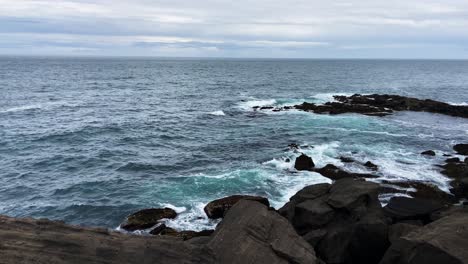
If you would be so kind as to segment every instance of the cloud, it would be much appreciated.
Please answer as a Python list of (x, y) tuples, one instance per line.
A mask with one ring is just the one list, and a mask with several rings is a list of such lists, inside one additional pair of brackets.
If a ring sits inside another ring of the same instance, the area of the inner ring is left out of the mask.
[[(236, 1), (218, 0), (193, 1), (185, 0), (162, 0), (158, 1), (142, 0), (66, 0), (0, 0), (0, 53), (29, 54), (46, 50), (49, 55), (57, 47), (57, 54), (115, 55), (138, 55), (142, 54), (159, 55), (166, 51), (176, 55), (178, 49), (186, 53), (204, 56), (266, 56), (272, 54), (276, 56), (294, 56), (311, 57), (319, 55), (336, 56), (345, 56), (343, 47), (361, 47), (373, 54), (375, 46), (381, 46), (380, 50), (410, 50), (416, 45), (430, 57), (438, 54), (448, 56), (444, 49), (449, 45), (461, 52), (450, 56), (468, 57), (466, 50), (468, 35), (468, 0), (447, 0), (443, 2), (432, 0), (348, 0), (338, 1), (294, 0), (285, 1), (271, 0), (240, 0)], [(65, 45), (76, 47), (64, 49)]]

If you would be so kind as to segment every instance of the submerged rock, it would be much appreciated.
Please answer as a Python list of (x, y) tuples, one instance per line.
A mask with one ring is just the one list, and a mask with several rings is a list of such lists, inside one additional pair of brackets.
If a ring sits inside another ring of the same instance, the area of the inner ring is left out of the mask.
[(297, 234), (294, 229), (288, 221), (273, 210), (269, 210), (269, 208), (263, 204), (249, 200), (242, 200), (235, 204), (227, 213), (224, 219), (217, 227), (208, 244), (208, 246), (216, 256), (218, 263), (253, 263), (284, 264), (288, 263), (309, 264), (313, 264), (318, 263), (314, 251), (313, 247)]
[(252, 200), (257, 201), (269, 207), (269, 202), (267, 198), (257, 196), (241, 195), (234, 195), (227, 197), (223, 198), (212, 201), (205, 206), (204, 210), (207, 216), (212, 219), (216, 219), (221, 218), (225, 215), (228, 210), (241, 200)]
[(458, 154), (463, 155), (468, 155), (468, 144), (458, 144), (453, 147), (453, 148)]
[(340, 158), (341, 162), (346, 163), (351, 163), (356, 161), (353, 159), (353, 158), (341, 156)]
[(158, 224), (160, 220), (165, 219), (172, 219), (176, 217), (177, 213), (173, 209), (167, 208), (154, 208), (152, 209), (148, 209), (142, 210), (128, 216), (124, 223), (121, 224), (121, 228), (128, 231), (132, 231), (146, 229), (150, 228)]
[(438, 264), (442, 263), (447, 264), (461, 264), (468, 263), (468, 252), (467, 248), (468, 242), (468, 212), (464, 212), (456, 213), (438, 220), (424, 227), (419, 228), (401, 237), (396, 241), (392, 245), (386, 253), (380, 264)]
[(434, 156), (436, 156), (436, 153), (432, 150), (428, 150), (423, 152), (422, 151), (421, 155)]
[(332, 164), (327, 164), (325, 167), (316, 169), (314, 171), (322, 175), (323, 176), (333, 180), (336, 180), (348, 178), (377, 178), (377, 176), (372, 174), (368, 174), (354, 173), (348, 172), (341, 169)]
[(295, 169), (300, 171), (303, 170), (312, 170), (315, 166), (314, 162), (313, 162), (312, 158), (304, 154), (300, 154), (302, 155), (297, 158), (296, 157), (295, 165)]
[(378, 170), (378, 166), (375, 164), (369, 161), (367, 161), (364, 165), (364, 166), (373, 170)]

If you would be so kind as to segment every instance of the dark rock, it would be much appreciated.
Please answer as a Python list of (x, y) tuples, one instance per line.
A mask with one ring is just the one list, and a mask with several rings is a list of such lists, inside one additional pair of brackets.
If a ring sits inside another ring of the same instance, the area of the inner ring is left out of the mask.
[(351, 163), (356, 161), (354, 159), (349, 157), (345, 157), (341, 156), (340, 158), (341, 162), (346, 163)]
[(163, 224), (161, 224), (157, 226), (149, 232), (151, 233), (149, 234), (155, 235), (159, 235), (162, 231), (166, 229), (167, 227), (166, 225), (162, 223)]
[(373, 163), (369, 161), (367, 161), (364, 165), (364, 166), (373, 170), (377, 170), (378, 168), (378, 166)]
[[(379, 193), (383, 194), (386, 193), (397, 193), (409, 195), (414, 198), (419, 198), (429, 200), (435, 200), (447, 205), (455, 203), (459, 200), (456, 197), (441, 190), (436, 186), (429, 183), (420, 182), (412, 181), (398, 182), (394, 182), (382, 181), (382, 184), (380, 188)], [(410, 189), (416, 189), (416, 191), (407, 191)], [(391, 186), (397, 186), (394, 188)]]
[(312, 158), (311, 158), (304, 154), (300, 154), (302, 155), (297, 158), (296, 157), (295, 165), (295, 169), (298, 170), (310, 170), (314, 168), (315, 166), (314, 162), (313, 162)]
[(468, 242), (468, 230), (467, 226), (468, 220), (468, 213), (457, 213), (444, 218), (416, 230), (402, 237), (397, 241), (393, 243), (386, 253), (380, 264), (438, 264), (442, 263), (447, 264), (461, 264), (468, 263), (468, 252), (467, 248)]
[(459, 199), (468, 199), (468, 178), (458, 178), (460, 179), (456, 179), (451, 182), (451, 188), (450, 190), (454, 195), (456, 197)]
[(458, 144), (453, 147), (453, 148), (458, 154), (463, 155), (468, 155), (468, 144)]
[(417, 230), (421, 226), (405, 223), (397, 223), (395, 224), (390, 226), (388, 236), (389, 234), (389, 242), (394, 243), (399, 239), (404, 236), (405, 236), (413, 231)]
[(322, 105), (317, 105), (305, 102), (303, 104), (294, 106), (294, 108), (305, 111), (312, 112), (319, 114), (333, 114), (356, 113), (373, 116), (385, 116), (393, 113), (393, 111), (420, 111), (436, 113), (467, 118), (468, 116), (468, 106), (457, 106), (433, 100), (424, 100), (396, 95), (377, 95), (379, 94), (365, 95), (356, 94), (351, 96), (336, 96), (334, 97), (337, 102), (328, 102)]
[(443, 154), (444, 157), (451, 157), (453, 155), (447, 154)]
[(444, 207), (442, 203), (434, 200), (428, 200), (416, 198), (398, 197), (393, 197), (390, 201), (384, 208), (385, 214), (393, 219), (394, 223), (403, 220), (420, 220), (426, 223), (430, 222), (430, 215), (434, 212)]
[(348, 178), (375, 178), (378, 176), (371, 174), (367, 174), (353, 173), (347, 172), (339, 168), (332, 164), (327, 164), (325, 167), (313, 170), (318, 173), (319, 173), (325, 177), (330, 178), (328, 179), (336, 180)]
[(468, 177), (468, 163), (461, 162), (459, 163), (448, 163), (442, 166), (443, 170), (442, 169), (442, 174), (444, 174), (451, 178), (464, 178)]
[(259, 108), (261, 109), (259, 110), (263, 110), (274, 109), (274, 107), (272, 106), (264, 106)]
[(291, 161), (288, 157), (287, 159), (286, 157), (285, 162), (289, 163)]
[(313, 264), (317, 262), (313, 248), (302, 238), (298, 235), (288, 221), (273, 210), (269, 210), (266, 206), (257, 202), (248, 200), (242, 200), (233, 206), (227, 213), (223, 221), (219, 224), (208, 245), (217, 257), (218, 263), (269, 263), (273, 264), (288, 263), (309, 263)]
[(436, 153), (432, 150), (428, 150), (423, 152), (422, 151), (421, 155), (434, 156), (436, 156)]
[(159, 209), (161, 208), (155, 208), (151, 209), (147, 209), (139, 211), (127, 217), (126, 221), (121, 224), (121, 228), (128, 231), (132, 231), (146, 229), (150, 228), (156, 225), (162, 219), (172, 219), (176, 217), (177, 213), (173, 209), (167, 208)]
[(377, 194), (379, 188), (378, 184), (350, 178), (337, 180), (333, 185), (324, 184), (309, 186), (303, 189), (294, 196), (290, 200), (284, 207), (280, 209), (281, 214), (291, 221), (296, 230), (300, 234), (315, 247), (318, 257), (328, 263), (376, 263), (383, 255), (388, 245), (388, 224), (378, 199)]
[(204, 208), (205, 213), (209, 218), (214, 219), (222, 218), (231, 207), (241, 200), (245, 200), (244, 199), (257, 201), (269, 207), (269, 202), (267, 198), (255, 196), (243, 195), (234, 195), (231, 196), (215, 200), (207, 204)]
[(446, 163), (458, 163), (462, 161), (457, 157), (453, 158), (446, 159)]
[(292, 143), (288, 145), (288, 148), (295, 150), (299, 149), (300, 148), (298, 144)]

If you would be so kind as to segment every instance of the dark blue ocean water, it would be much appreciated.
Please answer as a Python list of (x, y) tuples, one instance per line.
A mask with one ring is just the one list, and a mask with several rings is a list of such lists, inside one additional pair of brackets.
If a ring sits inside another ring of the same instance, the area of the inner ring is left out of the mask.
[[(331, 163), (359, 172), (368, 171), (359, 165), (342, 164), (337, 158), (341, 155), (352, 156), (361, 161), (371, 160), (380, 166), (379, 179), (397, 180), (408, 179), (430, 182), (446, 189), (447, 181), (435, 165), (442, 161), (441, 154), (451, 152), (451, 145), (468, 139), (468, 120), (432, 114), (404, 112), (381, 118), (350, 114), (337, 116), (317, 115), (295, 111), (274, 113), (252, 111), (251, 107), (257, 105), (284, 105), (304, 102), (322, 102), (330, 100), (333, 94), (371, 93), (387, 93), (434, 99), (459, 104), (468, 103), (468, 61), (330, 60), (231, 60), (104, 58), (52, 58), (0, 57), (0, 214), (58, 219), (74, 224), (115, 228), (130, 213), (142, 208), (172, 206), (181, 212), (179, 218), (168, 224), (182, 228), (201, 229), (216, 224), (204, 218), (203, 205), (213, 199), (232, 194), (242, 193), (268, 196), (275, 207), (279, 207), (296, 191), (307, 185), (328, 180), (312, 172), (294, 172), (292, 165), (283, 160), (299, 155), (286, 147), (291, 143), (313, 146), (302, 149), (320, 166)], [(432, 148), (440, 154), (435, 158), (422, 157), (419, 152)]]

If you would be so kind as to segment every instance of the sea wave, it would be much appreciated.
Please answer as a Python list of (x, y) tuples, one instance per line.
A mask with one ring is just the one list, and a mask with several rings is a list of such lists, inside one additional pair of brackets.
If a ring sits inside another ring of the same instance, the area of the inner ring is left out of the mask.
[(221, 110), (217, 111), (214, 111), (209, 113), (210, 115), (217, 116), (225, 116), (226, 114)]
[(277, 102), (277, 100), (273, 99), (254, 99), (252, 100), (244, 101), (238, 104), (238, 107), (243, 110), (252, 110), (253, 107), (257, 106), (261, 107), (268, 106), (274, 106)]
[(26, 111), (35, 110), (49, 110), (54, 108), (65, 107), (74, 107), (78, 105), (67, 102), (62, 101), (58, 101), (56, 102), (50, 102), (44, 103), (32, 104), (20, 106), (13, 107), (2, 110), (0, 110), (0, 113), (9, 113)]

